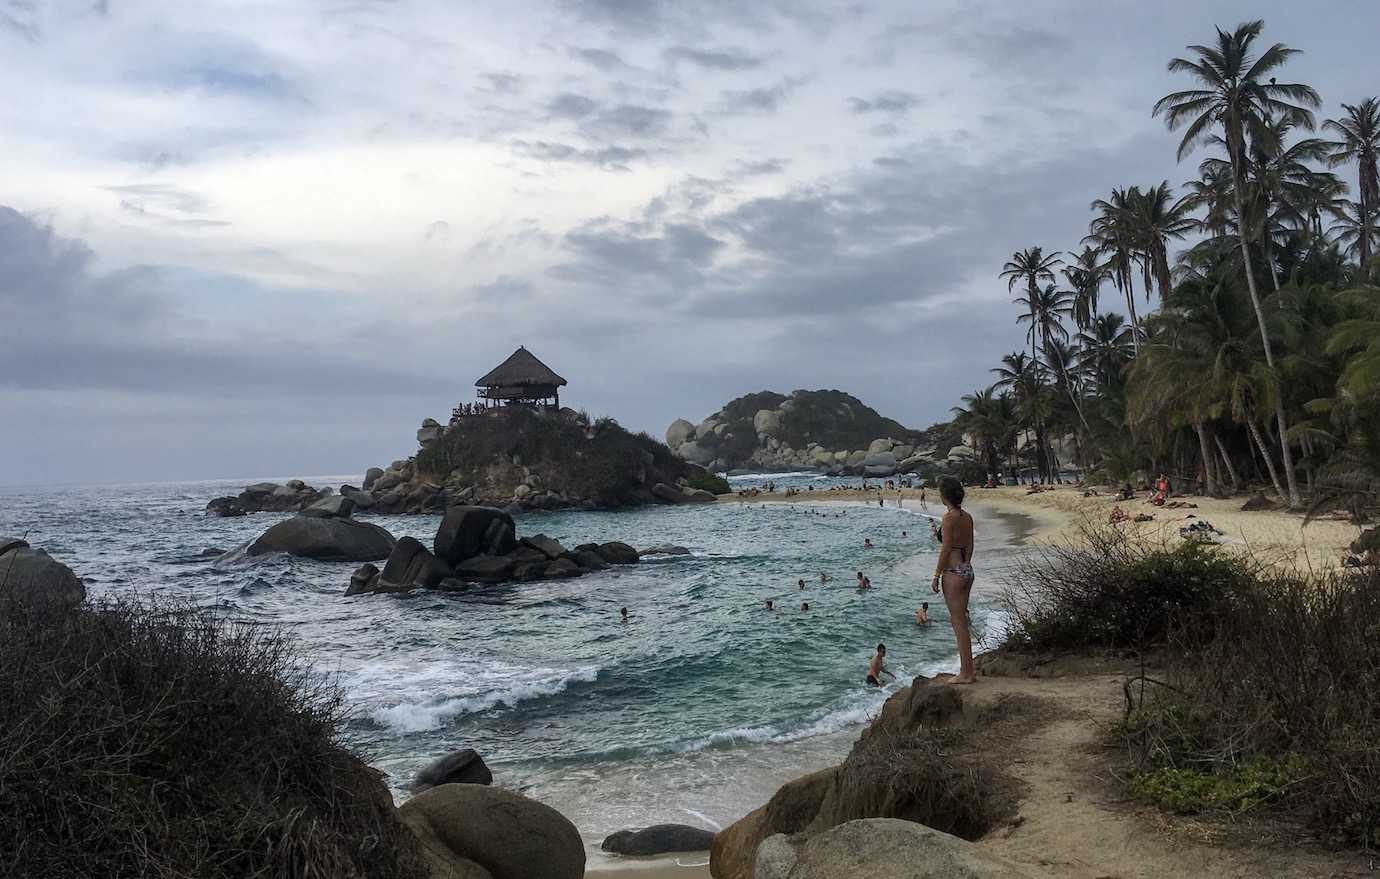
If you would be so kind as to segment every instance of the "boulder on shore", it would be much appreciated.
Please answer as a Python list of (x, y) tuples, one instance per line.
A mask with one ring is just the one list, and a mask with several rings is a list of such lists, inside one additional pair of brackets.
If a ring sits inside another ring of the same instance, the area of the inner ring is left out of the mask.
[(884, 818), (849, 821), (813, 837), (800, 849), (798, 859), (784, 879), (835, 879), (854, 876), (886, 877), (893, 879), (1032, 879), (1034, 873), (990, 853), (974, 844), (915, 822)]
[(629, 544), (619, 541), (610, 541), (592, 548), (610, 564), (618, 565), (637, 564), (640, 560), (639, 552)]
[(85, 588), (80, 578), (66, 565), (55, 560), (44, 551), (33, 549), (22, 538), (0, 537), (0, 604), (12, 603), (32, 609), (75, 606), (85, 599)]
[(557, 811), (541, 803), (500, 788), (474, 784), (443, 784), (412, 797), (398, 809), (399, 818), (421, 839), (423, 852), (430, 859), (434, 876), (475, 877), (474, 864), (496, 879), (584, 879), (585, 853), (583, 842), (576, 827)]
[(435, 555), (453, 566), (457, 566), (469, 559), (482, 553), (498, 556), (511, 552), (516, 547), (516, 531), (512, 516), (496, 508), (476, 506), (453, 506), (447, 510), (435, 537), (433, 546)]
[(523, 537), (519, 542), (524, 546), (539, 552), (548, 560), (553, 560), (565, 554), (565, 548), (555, 539), (543, 534), (538, 534), (530, 537)]
[(493, 774), (475, 750), (467, 748), (455, 751), (437, 759), (416, 773), (412, 786), (414, 793), (445, 784), (468, 784), (491, 785), (493, 781)]
[(638, 830), (624, 830), (613, 833), (604, 839), (600, 847), (604, 851), (631, 856), (646, 856), (669, 853), (709, 851), (715, 834), (709, 830), (682, 824), (659, 824)]
[(300, 515), (311, 517), (328, 518), (347, 518), (354, 512), (355, 504), (351, 498), (341, 495), (332, 494), (322, 498), (305, 508)]
[(387, 558), (396, 542), (390, 533), (380, 526), (345, 518), (327, 518), (296, 516), (275, 524), (252, 542), (247, 549), (247, 555), (256, 556), (278, 552), (325, 561), (375, 561)]

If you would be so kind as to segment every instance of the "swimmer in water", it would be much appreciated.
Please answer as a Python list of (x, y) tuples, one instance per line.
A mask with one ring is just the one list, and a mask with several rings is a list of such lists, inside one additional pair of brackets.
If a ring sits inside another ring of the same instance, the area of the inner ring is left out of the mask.
[(774, 611), (774, 601), (769, 599), (765, 601), (765, 609), (769, 611)]
[(884, 643), (878, 643), (877, 651), (870, 661), (866, 678), (866, 682), (869, 686), (878, 687), (882, 686), (882, 675), (896, 677), (885, 666), (886, 648)]
[(628, 610), (626, 607), (622, 607), (620, 612), (621, 614), (621, 623), (629, 623), (629, 617)]
[(865, 538), (864, 545), (864, 549), (869, 549), (874, 548), (870, 538)]
[(806, 588), (804, 579), (798, 579), (798, 589), (803, 590)]
[(930, 621), (928, 614), (929, 605), (928, 602), (922, 602), (921, 608), (917, 610), (915, 616), (917, 625), (927, 625)]
[(801, 612), (809, 612), (809, 606), (808, 602), (802, 602), (800, 608)]

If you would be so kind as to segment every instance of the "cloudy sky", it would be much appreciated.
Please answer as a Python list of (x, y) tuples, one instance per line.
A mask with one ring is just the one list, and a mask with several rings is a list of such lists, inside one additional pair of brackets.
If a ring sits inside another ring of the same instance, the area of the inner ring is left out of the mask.
[(1249, 16), (1267, 19), (1266, 36), (1307, 50), (1287, 71), (1323, 93), (1323, 116), (1380, 89), (1380, 3), (1352, 2), (960, 2), (834, 3), (655, 0), (146, 2), (126, 0), (0, 0), (0, 405), (0, 483), (122, 481), (353, 472), (410, 453), (417, 424), (473, 397), (473, 380), (523, 344), (571, 381), (562, 401), (659, 435), (675, 416), (699, 420), (736, 395), (762, 389), (837, 387), (916, 427), (942, 419), (960, 394), (988, 383), (986, 368), (1023, 339), (998, 268), (1015, 248), (1069, 249), (1086, 231), (1088, 203), (1117, 185), (1183, 182), (1196, 163), (1174, 163), (1175, 138), (1148, 112), (1156, 97), (1187, 84), (1164, 71), (1166, 59)]

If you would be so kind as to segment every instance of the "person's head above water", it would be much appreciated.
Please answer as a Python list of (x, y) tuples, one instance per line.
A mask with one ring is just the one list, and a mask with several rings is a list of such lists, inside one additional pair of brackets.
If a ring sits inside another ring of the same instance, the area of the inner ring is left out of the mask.
[(877, 653), (880, 655), (884, 655), (886, 652), (886, 647), (884, 643), (879, 643), (877, 646)]
[(956, 477), (947, 476), (941, 479), (939, 487), (942, 499), (949, 505), (956, 508), (961, 506), (965, 493), (962, 484)]
[(765, 601), (765, 605), (766, 609), (770, 610), (774, 607), (773, 601), (769, 599)]
[(801, 590), (805, 588), (805, 583), (803, 579), (803, 578), (799, 579), (798, 580), (798, 586)]
[(929, 602), (922, 602), (921, 606), (922, 610), (928, 610), (929, 606)]
[(809, 611), (809, 606), (808, 602), (802, 602), (801, 607), (800, 606), (801, 611)]

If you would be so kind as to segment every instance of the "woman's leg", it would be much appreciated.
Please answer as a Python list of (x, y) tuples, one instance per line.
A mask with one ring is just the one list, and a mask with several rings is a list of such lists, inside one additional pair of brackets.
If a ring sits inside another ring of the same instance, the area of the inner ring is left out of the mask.
[(968, 608), (971, 585), (967, 578), (961, 575), (947, 572), (942, 577), (942, 586), (945, 602), (949, 612), (951, 625), (955, 634), (960, 661), (960, 669), (959, 674), (950, 679), (949, 683), (964, 684), (975, 682), (976, 677), (973, 665), (970, 625)]

